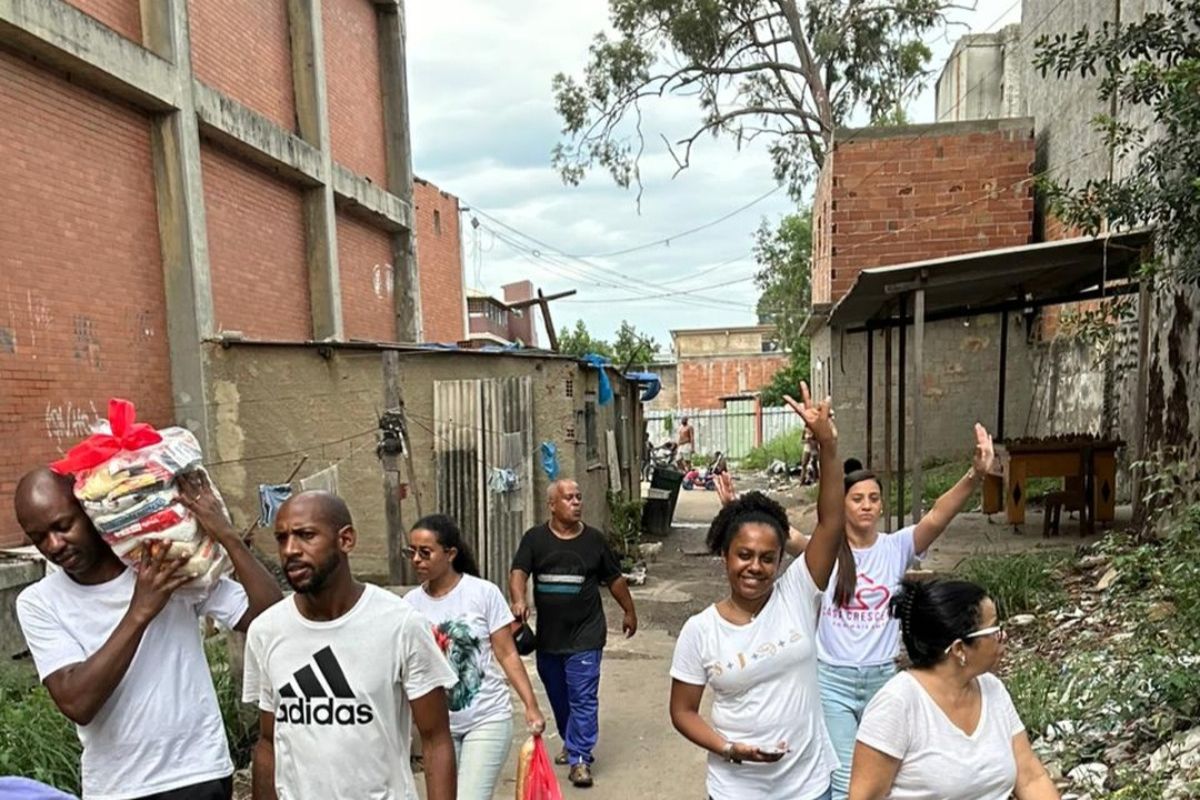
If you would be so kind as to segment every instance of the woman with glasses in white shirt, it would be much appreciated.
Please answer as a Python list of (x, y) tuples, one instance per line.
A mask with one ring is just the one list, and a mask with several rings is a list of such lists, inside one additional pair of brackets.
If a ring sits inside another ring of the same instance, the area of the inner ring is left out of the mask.
[(1005, 800), (1014, 795), (1020, 800), (1059, 800), (1060, 794), (1034, 752), (1006, 688), (992, 672), (1003, 655), (1006, 637), (993, 600), (976, 584), (957, 580), (904, 581), (891, 604), (891, 613), (899, 621), (904, 644), (913, 666), (892, 678), (869, 702), (858, 729), (849, 789), (849, 800)]

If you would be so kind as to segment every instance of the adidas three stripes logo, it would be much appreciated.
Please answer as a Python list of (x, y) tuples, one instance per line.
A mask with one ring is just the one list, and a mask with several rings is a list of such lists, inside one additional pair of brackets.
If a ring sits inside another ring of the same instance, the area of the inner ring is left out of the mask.
[(313, 654), (311, 662), (293, 673), (293, 681), (286, 682), (278, 691), (280, 701), (276, 711), (276, 723), (308, 725), (356, 725), (371, 723), (376, 715), (368, 703), (353, 703), (356, 697), (331, 647), (327, 646)]

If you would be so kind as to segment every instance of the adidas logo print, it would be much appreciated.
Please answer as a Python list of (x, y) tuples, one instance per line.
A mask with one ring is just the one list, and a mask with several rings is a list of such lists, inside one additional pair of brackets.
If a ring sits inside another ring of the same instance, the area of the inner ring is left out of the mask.
[[(375, 716), (372, 707), (366, 703), (354, 703), (355, 696), (331, 647), (327, 646), (314, 654), (312, 659), (316, 667), (307, 665), (293, 673), (295, 686), (299, 688), (299, 694), (293, 686), (293, 681), (284, 684), (278, 691), (281, 701), (276, 713), (276, 723), (325, 726), (332, 725), (338, 726), (367, 724), (373, 721)], [(317, 672), (325, 679), (323, 684)]]

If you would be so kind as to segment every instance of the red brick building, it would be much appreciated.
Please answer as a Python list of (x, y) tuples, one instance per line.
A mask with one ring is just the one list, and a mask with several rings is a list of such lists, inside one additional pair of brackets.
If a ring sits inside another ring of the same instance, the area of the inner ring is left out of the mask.
[(206, 442), (223, 410), (206, 376), (207, 348), (230, 331), (250, 340), (461, 340), (465, 331), (457, 199), (412, 176), (405, 90), (402, 6), (378, 0), (70, 0), (0, 5), (0, 217), (0, 546), (20, 541), (10, 506), (16, 479), (26, 470), (52, 459), (88, 432), (114, 394), (134, 400), (143, 419), (156, 425), (187, 424)]
[[(812, 339), (812, 380), (814, 396), (831, 395), (839, 415), (841, 442), (847, 456), (867, 458), (865, 414), (866, 336), (828, 327), (823, 321), (830, 308), (849, 291), (862, 270), (1029, 244), (1034, 240), (1033, 119), (1013, 118), (838, 131), (818, 181), (815, 197), (812, 279), (814, 312), (809, 328)], [(920, 391), (929, 417), (939, 422), (923, 431), (922, 453), (931, 457), (962, 457), (965, 438), (973, 421), (993, 418), (999, 337), (999, 315), (982, 315), (967, 321), (949, 320), (926, 325), (926, 371), (909, 391)], [(882, 333), (873, 332), (877, 397), (884, 395)], [(882, 421), (875, 425), (875, 454), (882, 452)], [(1025, 362), (1013, 366), (1010, 379), (1016, 380)], [(1019, 336), (1020, 322), (1013, 319), (1011, 337)]]
[(721, 397), (755, 392), (771, 381), (774, 375), (788, 364), (789, 356), (777, 349), (774, 325), (744, 327), (673, 330), (671, 334), (677, 362), (676, 368), (678, 397), (675, 407), (686, 409), (719, 409), (724, 407)]

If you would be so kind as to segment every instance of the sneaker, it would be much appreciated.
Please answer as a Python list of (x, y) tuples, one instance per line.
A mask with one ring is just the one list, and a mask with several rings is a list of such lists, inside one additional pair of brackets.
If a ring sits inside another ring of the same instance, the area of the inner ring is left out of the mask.
[(557, 765), (567, 765), (569, 762), (569, 756), (565, 747), (554, 757), (554, 763)]
[(579, 763), (572, 766), (569, 773), (569, 779), (574, 786), (581, 788), (587, 788), (593, 786), (593, 780), (590, 768), (586, 763)]

